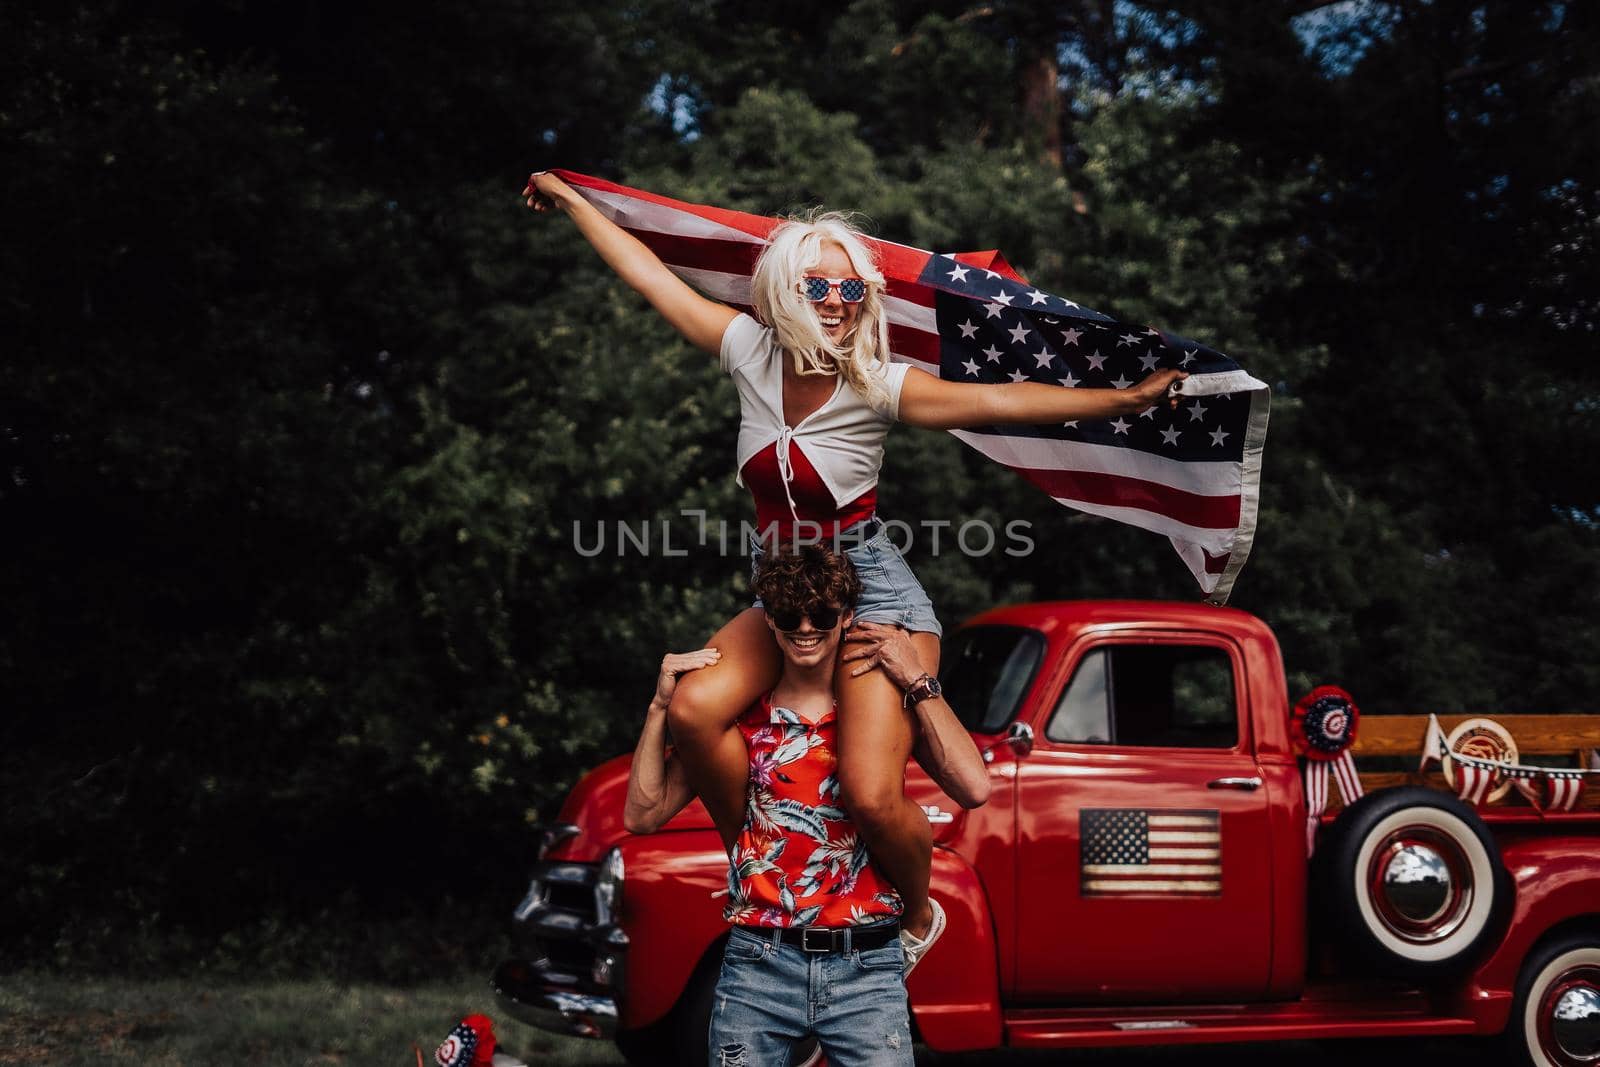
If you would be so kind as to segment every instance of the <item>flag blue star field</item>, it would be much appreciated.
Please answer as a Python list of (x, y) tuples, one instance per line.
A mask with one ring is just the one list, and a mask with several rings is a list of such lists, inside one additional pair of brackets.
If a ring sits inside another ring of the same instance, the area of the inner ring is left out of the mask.
[[(1035, 382), (1059, 388), (1123, 388), (1165, 367), (1188, 371), (1176, 412), (1160, 405), (1130, 416), (1055, 424), (972, 427), (948, 431), (976, 450), (1014, 471), (1066, 506), (1166, 535), (1211, 602), (1224, 603), (1254, 539), (1269, 402), (1268, 387), (1220, 352), (1166, 331), (1119, 321), (1029, 285), (994, 251), (941, 255), (869, 237), (885, 281), (891, 358), (950, 381), (993, 384)], [(778, 219), (678, 201), (571, 172), (557, 171), (588, 201), (654, 250), (674, 272), (718, 300), (749, 310), (754, 260)]]

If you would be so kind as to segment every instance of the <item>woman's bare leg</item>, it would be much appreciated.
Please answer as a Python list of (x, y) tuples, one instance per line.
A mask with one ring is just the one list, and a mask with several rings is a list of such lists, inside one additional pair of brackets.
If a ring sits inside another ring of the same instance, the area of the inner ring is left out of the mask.
[[(905, 907), (902, 921), (908, 931), (919, 938), (926, 934), (933, 915), (927, 898), (931, 864), (931, 829), (924, 811), (904, 793), (904, 774), (916, 734), (915, 713), (903, 707), (902, 693), (880, 669), (852, 678), (849, 673), (859, 663), (842, 663), (834, 677), (839, 704), (838, 751), (842, 800), (877, 866), (900, 894)], [(938, 670), (940, 641), (936, 634), (915, 631), (911, 636), (924, 666), (933, 674)]]
[(749, 769), (747, 749), (735, 723), (754, 702), (776, 685), (781, 672), (782, 656), (766, 624), (763, 609), (751, 607), (727, 623), (706, 644), (722, 652), (718, 664), (682, 675), (667, 713), (672, 738), (689, 779), (728, 844), (735, 837), (743, 823)]

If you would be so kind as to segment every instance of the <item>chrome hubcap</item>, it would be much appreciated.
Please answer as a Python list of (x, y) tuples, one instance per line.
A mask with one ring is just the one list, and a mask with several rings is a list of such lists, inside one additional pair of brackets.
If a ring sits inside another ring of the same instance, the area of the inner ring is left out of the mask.
[(1413, 944), (1434, 944), (1452, 936), (1464, 920), (1472, 899), (1470, 869), (1460, 848), (1449, 835), (1429, 827), (1406, 827), (1390, 835), (1375, 852), (1369, 870), (1369, 890), (1378, 915), (1393, 934)]
[(1553, 983), (1543, 1000), (1550, 1052), (1557, 1054), (1553, 1058), (1562, 1063), (1581, 1064), (1600, 1063), (1600, 986), (1593, 984), (1593, 977), (1569, 974)]

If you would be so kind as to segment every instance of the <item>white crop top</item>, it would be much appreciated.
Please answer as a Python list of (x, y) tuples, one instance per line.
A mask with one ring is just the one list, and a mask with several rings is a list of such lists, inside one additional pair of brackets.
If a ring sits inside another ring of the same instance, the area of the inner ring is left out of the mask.
[(872, 406), (839, 376), (833, 396), (794, 428), (787, 427), (783, 418), (782, 352), (773, 330), (742, 312), (730, 322), (720, 342), (720, 367), (732, 377), (740, 397), (741, 421), (736, 454), (738, 469), (769, 444), (777, 442), (779, 459), (786, 469), (789, 442), (804, 453), (840, 508), (876, 485), (882, 461), (884, 435), (897, 417), (899, 398), (909, 364), (886, 362), (878, 368), (889, 399), (883, 407)]

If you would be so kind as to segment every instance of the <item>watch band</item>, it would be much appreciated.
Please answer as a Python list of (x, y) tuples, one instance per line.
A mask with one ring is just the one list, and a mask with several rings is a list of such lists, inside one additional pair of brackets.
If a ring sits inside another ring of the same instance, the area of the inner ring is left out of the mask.
[(907, 688), (904, 697), (904, 706), (908, 708), (922, 701), (942, 694), (942, 687), (937, 678), (925, 672)]

